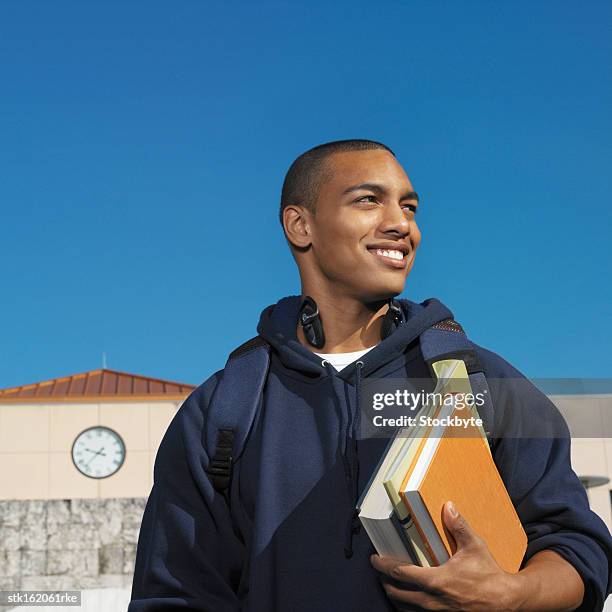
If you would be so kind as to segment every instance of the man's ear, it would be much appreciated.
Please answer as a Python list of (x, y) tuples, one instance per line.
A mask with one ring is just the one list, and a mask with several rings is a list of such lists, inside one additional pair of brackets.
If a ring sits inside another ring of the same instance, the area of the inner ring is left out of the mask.
[(302, 249), (307, 248), (312, 242), (310, 225), (309, 220), (312, 214), (309, 210), (302, 206), (296, 205), (287, 205), (283, 211), (283, 227), (288, 240), (293, 246)]

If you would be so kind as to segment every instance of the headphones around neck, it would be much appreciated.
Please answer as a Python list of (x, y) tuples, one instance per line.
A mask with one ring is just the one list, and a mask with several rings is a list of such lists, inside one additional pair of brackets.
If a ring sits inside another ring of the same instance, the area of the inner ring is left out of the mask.
[[(325, 337), (322, 323), (317, 304), (310, 296), (305, 296), (301, 303), (299, 311), (299, 321), (307, 341), (316, 348), (322, 348), (325, 344)], [(392, 334), (398, 326), (402, 324), (404, 320), (403, 312), (399, 303), (397, 300), (391, 299), (389, 302), (389, 308), (383, 319), (381, 329), (381, 340), (383, 340)]]

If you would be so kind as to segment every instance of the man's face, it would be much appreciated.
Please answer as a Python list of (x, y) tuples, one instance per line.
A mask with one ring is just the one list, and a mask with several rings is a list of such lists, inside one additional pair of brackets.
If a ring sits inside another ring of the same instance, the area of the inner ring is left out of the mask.
[(408, 177), (394, 156), (383, 149), (337, 153), (327, 159), (316, 205), (316, 214), (310, 216), (312, 260), (316, 275), (331, 282), (335, 290), (364, 301), (373, 301), (387, 299), (402, 292), (406, 278), (412, 267), (421, 236), (415, 220), (415, 214), (418, 201)]

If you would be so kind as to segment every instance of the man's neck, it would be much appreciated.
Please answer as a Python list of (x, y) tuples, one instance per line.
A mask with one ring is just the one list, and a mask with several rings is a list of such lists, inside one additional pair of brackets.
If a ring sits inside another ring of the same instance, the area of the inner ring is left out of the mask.
[[(308, 295), (314, 299), (317, 305), (322, 323), (325, 337), (325, 343), (323, 347), (317, 348), (317, 352), (326, 353), (339, 353), (359, 351), (376, 345), (380, 340), (382, 320), (388, 309), (388, 305), (385, 301), (372, 304), (366, 304), (352, 297), (329, 296), (319, 292), (303, 290), (302, 296)], [(297, 336), (300, 343), (312, 350), (312, 347), (305, 338), (302, 327), (298, 322), (297, 329)]]

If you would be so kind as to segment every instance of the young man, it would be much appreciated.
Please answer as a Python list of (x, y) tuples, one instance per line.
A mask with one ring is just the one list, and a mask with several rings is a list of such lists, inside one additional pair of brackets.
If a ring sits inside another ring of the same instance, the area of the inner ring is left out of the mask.
[[(434, 299), (418, 304), (402, 299), (400, 320), (390, 310), (390, 300), (402, 292), (422, 236), (416, 222), (418, 196), (392, 151), (380, 143), (357, 140), (328, 143), (306, 152), (293, 163), (284, 181), (280, 218), (300, 274), (302, 295), (283, 299), (263, 312), (256, 332), (271, 346), (271, 361), (258, 414), (240, 458), (234, 464), (228, 501), (214, 488), (208, 470), (214, 450), (206, 447), (206, 414), (224, 372), (217, 372), (189, 397), (171, 423), (157, 454), (154, 484), (141, 525), (130, 612), (183, 609), (219, 612), (240, 610), (272, 612), (410, 610), (601, 610), (610, 586), (611, 536), (602, 521), (589, 510), (586, 494), (570, 465), (567, 429), (563, 438), (500, 437), (494, 448), (494, 459), (530, 541), (521, 571), (510, 575), (498, 567), (485, 545), (450, 502), (444, 508), (444, 520), (458, 547), (454, 557), (439, 567), (423, 568), (374, 555), (373, 547), (356, 519), (355, 504), (388, 443), (383, 438), (357, 439), (358, 395), (364, 379), (392, 377), (429, 378), (418, 337), (429, 326), (452, 318), (451, 311)], [(537, 390), (503, 393), (492, 386), (496, 427), (510, 432), (530, 412), (560, 418), (557, 409)], [(474, 345), (488, 379), (510, 379), (522, 376), (498, 356)], [(300, 309), (307, 295), (315, 301), (311, 309)], [(312, 316), (300, 324), (300, 313)]]

